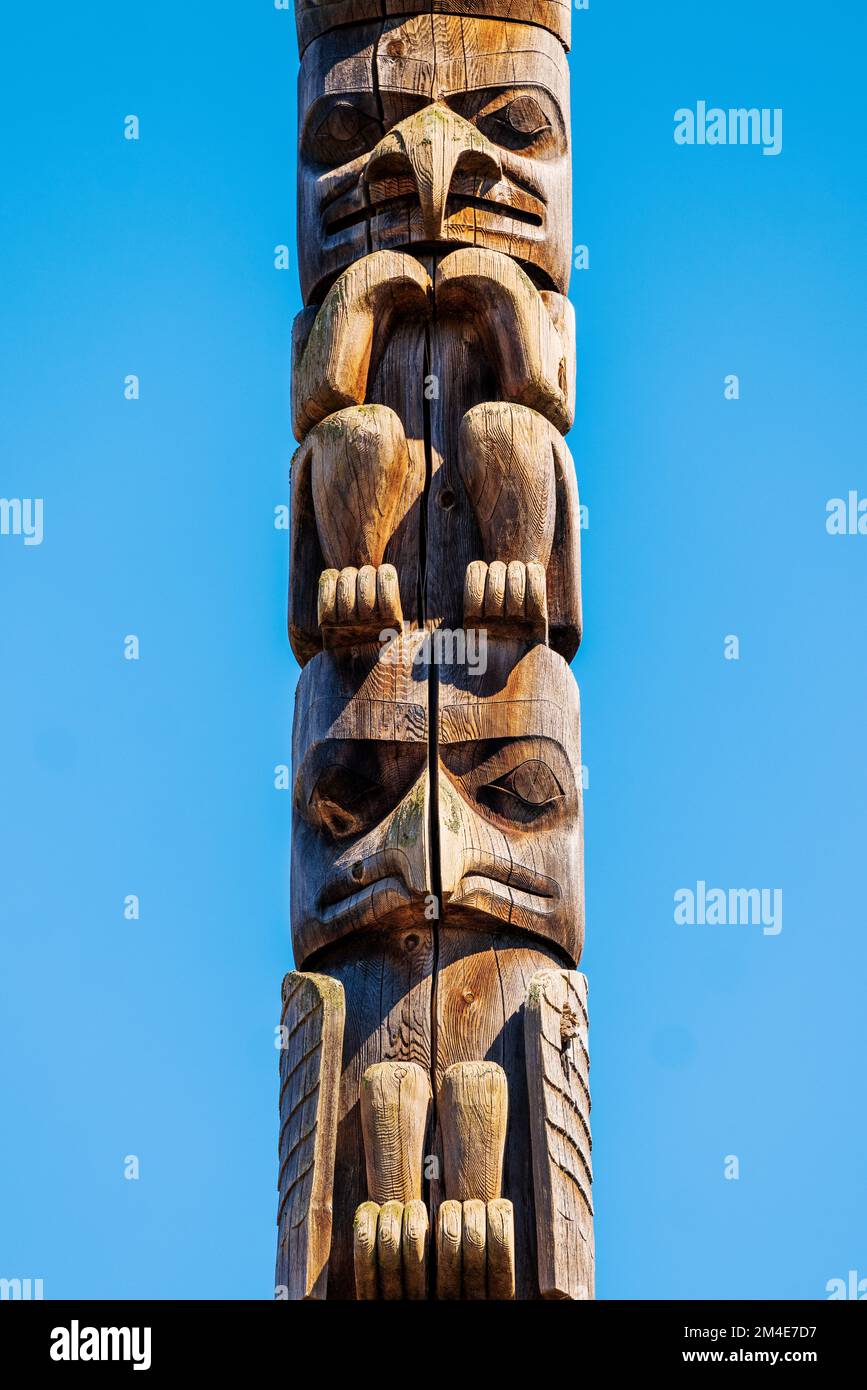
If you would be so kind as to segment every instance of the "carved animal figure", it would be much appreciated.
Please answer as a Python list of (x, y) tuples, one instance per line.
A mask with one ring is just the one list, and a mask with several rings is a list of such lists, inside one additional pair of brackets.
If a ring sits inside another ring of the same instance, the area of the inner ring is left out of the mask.
[[(293, 332), (293, 422), (300, 446), (293, 461), (289, 633), (301, 670), (293, 730), (292, 934), (296, 967), (283, 986), (277, 1286), (291, 1299), (592, 1298), (593, 1262), (586, 983), (576, 969), (584, 939), (583, 825), (578, 691), (568, 665), (581, 641), (579, 508), (574, 466), (563, 437), (574, 418), (574, 317), (567, 295), (571, 245), (568, 80), (569, 5), (533, 0), (295, 0), (301, 51), (299, 185), (302, 310)], [(467, 629), (483, 634), (485, 661), (472, 668), (460, 658)]]

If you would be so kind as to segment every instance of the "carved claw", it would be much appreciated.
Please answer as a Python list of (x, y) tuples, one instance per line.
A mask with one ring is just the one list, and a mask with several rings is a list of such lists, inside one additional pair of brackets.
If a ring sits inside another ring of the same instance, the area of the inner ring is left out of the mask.
[(393, 565), (383, 564), (377, 567), (366, 565), (358, 569), (350, 566), (341, 570), (327, 569), (320, 575), (317, 604), (318, 620), (327, 646), (346, 645), (376, 641), (383, 630), (399, 630), (403, 621), (397, 572)]
[(356, 1212), (354, 1222), (354, 1262), (357, 1298), (362, 1301), (377, 1300), (422, 1300), (426, 1298), (429, 1239), (429, 1224), (426, 1206), (419, 1198), (404, 1204), (394, 1199), (381, 1205), (371, 1201), (361, 1204)]
[(546, 634), (548, 621), (545, 568), (540, 562), (494, 561), (490, 565), (482, 561), (472, 561), (466, 570), (464, 592), (464, 623), (466, 627), (484, 627), (492, 629), (496, 635), (522, 635), (528, 632)]
[(486, 1203), (476, 1199), (444, 1201), (440, 1206), (437, 1225), (437, 1298), (443, 1300), (512, 1300), (515, 1296), (514, 1222), (512, 1202), (503, 1198), (496, 1198)]

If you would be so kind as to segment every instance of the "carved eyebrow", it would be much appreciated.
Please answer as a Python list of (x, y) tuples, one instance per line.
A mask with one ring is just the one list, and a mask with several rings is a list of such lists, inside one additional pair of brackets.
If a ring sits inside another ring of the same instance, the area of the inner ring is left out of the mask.
[[(489, 773), (496, 773), (495, 780), (506, 775), (523, 761), (544, 761), (540, 754), (548, 752), (552, 762), (559, 768), (563, 764), (568, 765), (568, 759), (565, 751), (559, 743), (542, 735), (531, 733), (522, 733), (512, 737), (506, 736), (494, 739), (468, 740), (459, 743), (441, 745), (447, 767), (449, 750), (454, 750), (455, 761), (466, 759), (466, 764), (454, 775), (482, 782)], [(492, 763), (500, 764), (496, 767), (488, 768)], [(504, 760), (510, 765), (503, 767)]]

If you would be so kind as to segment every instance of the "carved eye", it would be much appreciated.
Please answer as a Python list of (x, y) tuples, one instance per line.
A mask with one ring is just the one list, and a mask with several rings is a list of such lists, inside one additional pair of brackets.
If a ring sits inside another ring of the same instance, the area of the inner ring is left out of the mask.
[(312, 791), (309, 800), (309, 811), (314, 821), (334, 839), (342, 839), (361, 833), (371, 822), (371, 813), (375, 811), (381, 789), (366, 778), (346, 767), (334, 765), (323, 770)]
[(478, 124), (489, 138), (502, 145), (517, 149), (528, 147), (552, 130), (551, 123), (537, 100), (527, 93), (514, 99), (480, 119)]
[(348, 101), (340, 100), (332, 106), (307, 143), (307, 154), (317, 163), (332, 165), (341, 165), (349, 162), (373, 148), (381, 134), (380, 123), (365, 111)]
[(547, 764), (537, 759), (528, 759), (495, 781), (480, 788), (478, 794), (479, 800), (504, 818), (526, 823), (535, 819), (544, 813), (564, 795), (563, 789)]

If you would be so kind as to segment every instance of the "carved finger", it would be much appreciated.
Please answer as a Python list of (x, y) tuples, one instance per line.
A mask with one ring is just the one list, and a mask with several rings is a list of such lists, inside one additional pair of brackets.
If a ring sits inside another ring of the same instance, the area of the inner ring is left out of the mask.
[(486, 1249), (487, 1215), (485, 1203), (475, 1199), (469, 1199), (463, 1203), (462, 1248), (463, 1274), (463, 1289), (465, 1298), (472, 1300), (484, 1300), (487, 1294)]
[(437, 1298), (443, 1300), (459, 1300), (461, 1295), (462, 1259), (462, 1204), (454, 1200), (447, 1200), (442, 1203), (439, 1209), (437, 1224)]
[(487, 1203), (487, 1295), (490, 1300), (513, 1300), (515, 1296), (514, 1218), (512, 1202), (504, 1198), (497, 1198)]
[(526, 568), (526, 585), (525, 608), (527, 621), (535, 625), (545, 625), (547, 621), (547, 579), (545, 567), (540, 563), (531, 561)]
[(399, 1300), (403, 1297), (401, 1248), (402, 1238), (403, 1204), (397, 1201), (388, 1201), (380, 1209), (377, 1230), (377, 1259), (380, 1287), (382, 1298), (388, 1300)]
[(429, 1238), (429, 1222), (427, 1209), (423, 1201), (417, 1199), (410, 1202), (404, 1208), (402, 1232), (402, 1260), (405, 1297), (409, 1300), (424, 1300), (427, 1296), (427, 1269)]
[(377, 1228), (380, 1209), (378, 1204), (368, 1201), (360, 1205), (355, 1214), (353, 1229), (353, 1248), (356, 1294), (358, 1301), (376, 1300), (378, 1296), (377, 1267)]
[(334, 624), (336, 617), (336, 593), (338, 577), (338, 571), (333, 569), (327, 569), (320, 574), (317, 599), (317, 619), (320, 626)]
[(381, 564), (376, 571), (377, 603), (378, 615), (383, 627), (400, 627), (403, 621), (397, 570), (392, 564)]
[(523, 620), (525, 613), (526, 567), (521, 561), (512, 561), (508, 564), (504, 608), (506, 617), (514, 619)]
[(499, 561), (495, 561), (488, 566), (485, 594), (484, 611), (485, 618), (493, 620), (503, 617), (504, 611), (507, 570), (506, 563)]
[(377, 582), (375, 568), (370, 565), (364, 565), (358, 571), (356, 589), (356, 598), (357, 620), (360, 624), (369, 622), (373, 616), (376, 605)]
[(358, 570), (353, 567), (347, 567), (339, 573), (336, 588), (336, 616), (335, 621), (339, 624), (349, 624), (355, 620)]
[(484, 599), (488, 565), (482, 561), (473, 561), (467, 567), (465, 575), (464, 592), (464, 617), (465, 625), (473, 625), (482, 617), (484, 608)]

